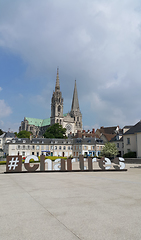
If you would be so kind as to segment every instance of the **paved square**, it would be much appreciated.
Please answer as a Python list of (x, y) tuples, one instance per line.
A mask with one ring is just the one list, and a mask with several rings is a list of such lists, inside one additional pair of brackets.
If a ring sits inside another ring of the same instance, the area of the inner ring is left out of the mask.
[(75, 240), (79, 239), (83, 240), (124, 240), (141, 240), (141, 166), (135, 164), (131, 165), (127, 164), (128, 172), (80, 172), (58, 173), (34, 173), (2, 174), (5, 170), (5, 166), (0, 166), (0, 240), (41, 240)]

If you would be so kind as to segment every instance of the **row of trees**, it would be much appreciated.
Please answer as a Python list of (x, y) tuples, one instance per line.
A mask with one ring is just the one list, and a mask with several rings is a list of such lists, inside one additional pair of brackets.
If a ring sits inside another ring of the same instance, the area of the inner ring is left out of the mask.
[[(46, 131), (43, 136), (46, 138), (61, 138), (59, 139), (67, 138), (66, 135), (66, 128), (63, 128), (61, 124), (60, 126), (59, 123), (57, 123), (49, 127)], [(32, 135), (32, 133), (25, 130), (21, 131), (19, 133), (15, 132), (15, 135), (19, 138), (30, 138), (30, 135)]]

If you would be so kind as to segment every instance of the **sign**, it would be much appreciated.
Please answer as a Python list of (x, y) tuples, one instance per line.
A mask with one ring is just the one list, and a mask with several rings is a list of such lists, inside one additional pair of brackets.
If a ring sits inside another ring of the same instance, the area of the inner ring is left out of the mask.
[[(121, 157), (114, 158), (112, 162), (109, 158), (103, 157), (100, 159), (96, 158), (88, 157), (88, 159), (84, 158), (82, 154), (79, 157), (79, 165), (78, 169), (74, 170), (72, 170), (73, 168), (74, 163), (76, 162), (75, 158), (66, 160), (64, 159), (55, 159), (57, 160), (53, 161), (50, 159), (45, 159), (45, 156), (43, 155), (40, 156), (40, 163), (37, 156), (31, 155), (27, 156), (22, 166), (22, 156), (18, 155), (19, 156), (9, 156), (7, 157), (6, 168), (6, 173), (23, 172), (34, 172), (38, 170), (38, 171), (43, 172), (48, 172), (53, 171), (51, 172), (59, 171), (99, 171), (97, 170), (104, 171), (119, 171), (123, 170), (126, 171), (125, 166), (124, 159)], [(94, 168), (94, 163), (96, 163), (97, 161), (97, 164), (98, 168)], [(30, 163), (31, 158), (33, 161), (34, 159), (34, 163)], [(45, 167), (46, 162), (47, 163), (47, 167)], [(22, 169), (24, 166), (24, 170)]]

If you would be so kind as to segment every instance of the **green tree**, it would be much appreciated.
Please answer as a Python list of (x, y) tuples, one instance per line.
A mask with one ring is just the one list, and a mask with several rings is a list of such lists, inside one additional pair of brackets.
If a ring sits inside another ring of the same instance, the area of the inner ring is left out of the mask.
[(46, 138), (66, 138), (66, 128), (63, 128), (61, 124), (60, 126), (59, 123), (55, 123), (55, 124), (49, 127), (46, 131), (43, 136)]
[(104, 156), (110, 158), (117, 156), (118, 152), (117, 148), (115, 144), (116, 143), (113, 143), (107, 142), (103, 148), (100, 154), (100, 156)]
[(32, 133), (25, 130), (21, 131), (19, 133), (15, 133), (15, 135), (19, 138), (30, 138), (30, 136)]

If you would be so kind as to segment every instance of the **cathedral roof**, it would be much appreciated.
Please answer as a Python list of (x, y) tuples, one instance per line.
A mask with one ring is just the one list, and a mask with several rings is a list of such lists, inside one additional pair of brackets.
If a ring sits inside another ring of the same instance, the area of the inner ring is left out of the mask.
[(77, 92), (76, 81), (75, 79), (75, 84), (74, 88), (73, 97), (72, 104), (71, 111), (75, 111), (79, 109), (78, 95)]
[[(28, 122), (29, 125), (33, 125), (37, 127), (42, 127), (50, 125), (50, 118), (43, 119), (33, 118), (25, 117), (25, 118)], [(66, 114), (68, 113), (64, 114), (62, 115), (64, 116), (68, 115)]]
[(31, 118), (26, 117), (26, 119), (28, 122), (28, 124), (33, 125), (38, 127), (42, 127), (45, 126), (50, 125), (50, 118), (45, 119)]

